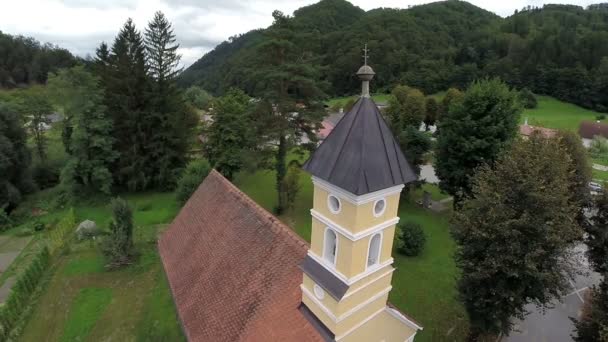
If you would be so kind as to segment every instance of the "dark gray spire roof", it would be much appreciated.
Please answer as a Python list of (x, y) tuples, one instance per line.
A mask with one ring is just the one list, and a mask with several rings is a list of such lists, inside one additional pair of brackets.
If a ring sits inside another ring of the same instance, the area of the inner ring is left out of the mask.
[(315, 176), (356, 195), (360, 195), (402, 184), (408, 183), (416, 180), (416, 176), (403, 154), (398, 144), (380, 113), (378, 108), (370, 97), (361, 97), (353, 107), (341, 120), (305, 164), (303, 168)]

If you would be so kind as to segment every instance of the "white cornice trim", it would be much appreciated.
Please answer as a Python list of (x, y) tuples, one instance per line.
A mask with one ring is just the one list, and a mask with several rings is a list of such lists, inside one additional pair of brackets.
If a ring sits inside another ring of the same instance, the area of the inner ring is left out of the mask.
[(379, 224), (357, 233), (353, 233), (348, 230), (340, 225), (336, 223), (319, 212), (311, 208), (311, 216), (315, 218), (324, 224), (332, 228), (338, 232), (345, 237), (352, 241), (356, 241), (378, 232), (384, 229), (396, 224), (400, 221), (400, 217), (395, 217)]
[(412, 328), (416, 330), (423, 330), (423, 327), (420, 326), (406, 317), (397, 310), (393, 309), (389, 307), (386, 307), (387, 312), (405, 324)]
[(335, 337), (335, 341), (337, 342), (344, 338), (363, 325), (377, 316), (384, 311), (385, 308), (381, 308), (381, 309), (371, 315), (367, 318), (360, 322), (343, 334), (339, 336)]
[(303, 293), (326, 313), (334, 323), (338, 323), (346, 319), (366, 306), (390, 292), (392, 285), (379, 292), (365, 301), (354, 307), (350, 310), (339, 316), (336, 316), (319, 300), (302, 284), (300, 286)]
[(349, 278), (337, 270), (334, 265), (329, 264), (321, 257), (317, 255), (309, 249), (308, 256), (309, 256), (327, 269), (331, 273), (350, 286), (351, 285), (371, 274), (391, 264), (395, 261), (392, 257), (381, 263), (368, 268), (368, 269), (354, 276)]
[(404, 186), (403, 184), (361, 195), (356, 195), (348, 191), (331, 184), (326, 181), (312, 175), (313, 184), (318, 186), (323, 189), (329, 192), (338, 194), (352, 204), (359, 205), (371, 202), (396, 193), (400, 193)]

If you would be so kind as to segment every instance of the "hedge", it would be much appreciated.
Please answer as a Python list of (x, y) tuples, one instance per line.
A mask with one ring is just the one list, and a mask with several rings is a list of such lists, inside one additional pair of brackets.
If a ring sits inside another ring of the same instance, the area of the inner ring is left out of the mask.
[(8, 297), (4, 303), (0, 305), (0, 335), (4, 340), (8, 338), (10, 333), (18, 322), (21, 315), (26, 307), (29, 300), (32, 294), (36, 289), (50, 262), (50, 254), (48, 246), (43, 246), (36, 254), (27, 267), (19, 274), (15, 283), (12, 287)]
[(66, 239), (65, 239), (68, 234), (72, 233), (76, 225), (76, 217), (73, 208), (71, 208), (66, 216), (64, 216), (50, 232), (49, 235), (49, 252), (54, 255), (57, 250), (64, 246)]

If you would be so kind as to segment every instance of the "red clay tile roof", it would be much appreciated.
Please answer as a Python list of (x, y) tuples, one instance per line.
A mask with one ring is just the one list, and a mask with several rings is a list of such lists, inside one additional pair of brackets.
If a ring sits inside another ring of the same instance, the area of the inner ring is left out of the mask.
[(557, 133), (557, 130), (547, 128), (543, 127), (532, 126), (525, 124), (524, 125), (520, 125), (520, 134), (524, 136), (531, 136), (533, 132), (538, 132), (541, 134), (546, 138), (550, 138), (554, 137)]
[(596, 136), (600, 136), (608, 138), (608, 125), (603, 123), (588, 121), (582, 121), (579, 127), (579, 135), (583, 138), (592, 139)]
[(187, 338), (191, 341), (233, 342), (238, 341), (323, 341), (322, 337), (298, 309), (301, 299), (302, 271), (298, 266), (306, 255), (308, 244), (271, 214), (259, 206), (218, 173), (213, 170), (185, 205), (159, 241), (159, 250), (181, 322)]

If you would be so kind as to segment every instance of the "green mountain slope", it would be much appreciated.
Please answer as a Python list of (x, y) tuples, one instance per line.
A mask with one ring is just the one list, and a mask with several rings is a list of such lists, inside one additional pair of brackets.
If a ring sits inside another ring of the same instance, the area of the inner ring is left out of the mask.
[[(602, 111), (608, 110), (608, 4), (599, 4), (585, 8), (569, 5), (547, 5), (542, 8), (526, 8), (507, 18), (503, 18), (466, 2), (451, 0), (412, 7), (408, 9), (377, 9), (366, 12), (344, 0), (323, 0), (316, 4), (299, 9), (294, 14), (293, 20), (298, 34), (308, 38), (302, 52), (314, 54), (326, 70), (324, 78), (331, 83), (331, 95), (346, 95), (358, 88), (358, 82), (354, 74), (361, 63), (361, 48), (365, 42), (370, 49), (371, 62), (377, 74), (374, 84), (375, 90), (386, 91), (396, 84), (403, 83), (420, 88), (428, 94), (454, 86), (463, 88), (476, 78), (499, 76), (515, 87), (530, 87), (533, 91)], [(180, 83), (184, 86), (196, 84), (216, 94), (220, 94), (233, 85), (252, 92), (254, 71), (250, 64), (257, 45), (266, 39), (263, 30), (256, 30), (221, 44), (183, 72)]]

